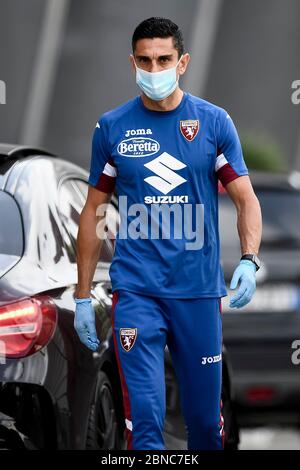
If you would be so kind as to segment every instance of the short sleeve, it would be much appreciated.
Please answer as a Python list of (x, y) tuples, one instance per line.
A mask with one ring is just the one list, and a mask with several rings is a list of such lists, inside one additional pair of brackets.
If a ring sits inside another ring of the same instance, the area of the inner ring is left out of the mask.
[(117, 173), (116, 168), (112, 159), (108, 142), (108, 127), (104, 120), (100, 119), (97, 123), (93, 134), (92, 143), (92, 151), (88, 183), (99, 190), (106, 193), (110, 193), (114, 191)]
[(244, 160), (240, 140), (234, 124), (228, 113), (224, 110), (222, 110), (217, 120), (216, 127), (217, 144), (218, 148), (217, 152), (217, 156), (215, 164), (215, 170), (219, 179), (224, 187), (239, 176), (248, 175), (248, 170)]

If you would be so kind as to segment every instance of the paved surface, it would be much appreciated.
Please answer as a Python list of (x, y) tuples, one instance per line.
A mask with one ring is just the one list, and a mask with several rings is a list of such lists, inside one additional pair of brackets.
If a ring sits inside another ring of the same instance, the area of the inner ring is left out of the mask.
[[(262, 428), (244, 429), (241, 430), (241, 440), (239, 450), (300, 450), (300, 429), (275, 427), (260, 427)], [(172, 450), (182, 450), (186, 449), (186, 445), (184, 441), (174, 439), (167, 434), (166, 433), (165, 438), (167, 449)]]
[(259, 428), (243, 430), (241, 432), (241, 437), (240, 450), (300, 450), (300, 430), (289, 428), (277, 428)]

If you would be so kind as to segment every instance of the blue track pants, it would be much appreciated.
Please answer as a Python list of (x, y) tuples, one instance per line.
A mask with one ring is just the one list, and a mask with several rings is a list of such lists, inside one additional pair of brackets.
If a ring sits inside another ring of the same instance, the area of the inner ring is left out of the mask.
[(163, 434), (166, 406), (164, 358), (166, 344), (170, 352), (179, 387), (180, 401), (187, 432), (188, 450), (222, 450), (224, 441), (223, 419), (221, 413), (222, 347), (222, 325), (221, 298), (171, 299), (148, 296), (122, 290), (113, 292), (112, 322), (114, 345), (121, 380), (126, 427), (127, 449), (142, 450), (152, 449), (157, 450), (165, 449)]

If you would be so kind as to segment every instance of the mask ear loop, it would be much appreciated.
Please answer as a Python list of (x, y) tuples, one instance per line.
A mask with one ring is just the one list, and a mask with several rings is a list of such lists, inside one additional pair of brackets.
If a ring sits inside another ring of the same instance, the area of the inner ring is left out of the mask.
[[(179, 64), (184, 54), (182, 54), (178, 61), (176, 65), (176, 72), (177, 70), (178, 64)], [(176, 82), (177, 82), (177, 85), (179, 83), (180, 75), (179, 73), (179, 75)]]
[(131, 54), (133, 60), (136, 70), (138, 69), (135, 59), (133, 54)]
[(185, 54), (182, 54), (178, 61), (176, 65), (176, 69), (181, 60), (184, 55)]

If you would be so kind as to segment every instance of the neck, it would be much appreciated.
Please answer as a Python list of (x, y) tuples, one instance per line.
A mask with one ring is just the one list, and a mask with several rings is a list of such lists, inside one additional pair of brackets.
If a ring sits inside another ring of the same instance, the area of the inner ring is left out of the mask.
[(156, 101), (152, 100), (143, 93), (141, 96), (143, 103), (148, 109), (156, 111), (170, 111), (176, 108), (180, 103), (182, 99), (183, 95), (183, 91), (178, 87), (177, 87), (172, 94), (168, 97), (160, 101)]

